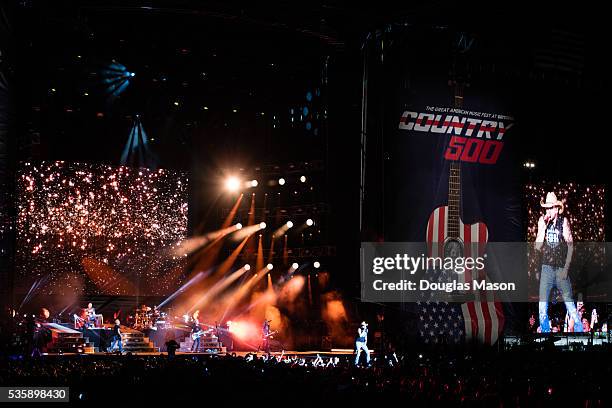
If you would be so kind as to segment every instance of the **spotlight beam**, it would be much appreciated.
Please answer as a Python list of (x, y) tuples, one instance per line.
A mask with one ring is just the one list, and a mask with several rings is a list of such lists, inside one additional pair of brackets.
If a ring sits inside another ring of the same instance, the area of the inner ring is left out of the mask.
[(176, 291), (161, 302), (158, 306), (158, 308), (162, 308), (171, 301), (177, 296), (182, 293), (188, 288), (195, 283), (201, 280), (210, 274), (211, 270), (204, 272), (200, 272), (183, 285)]
[(244, 226), (233, 234), (232, 239), (236, 241), (243, 239), (246, 237), (247, 238), (261, 229), (259, 224), (255, 224), (257, 225), (252, 225), (245, 227)]
[(190, 314), (196, 309), (204, 306), (213, 298), (219, 294), (246, 272), (248, 271), (244, 266), (239, 269), (228, 276), (220, 280), (201, 297), (189, 310)]
[(279, 237), (285, 234), (293, 225), (293, 223), (289, 222), (290, 224), (286, 223), (284, 224), (276, 230), (275, 231), (273, 234), (273, 238)]
[[(239, 303), (250, 291), (256, 284), (268, 274), (269, 270), (267, 267), (263, 267), (256, 273), (231, 296), (229, 304), (233, 306), (225, 313), (227, 314), (233, 310)], [(243, 314), (242, 312), (237, 315)]]
[(215, 273), (217, 275), (223, 275), (229, 270), (236, 260), (246, 243), (250, 236), (246, 236), (240, 244), (235, 248), (227, 259), (223, 261), (223, 262), (219, 267)]

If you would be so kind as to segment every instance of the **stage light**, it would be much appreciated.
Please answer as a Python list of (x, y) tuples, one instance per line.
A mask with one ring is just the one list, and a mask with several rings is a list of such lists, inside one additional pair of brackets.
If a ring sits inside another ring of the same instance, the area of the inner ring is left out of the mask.
[(288, 221), (286, 224), (286, 225), (288, 228), (292, 228), (293, 227), (293, 223), (292, 221)]
[(225, 182), (225, 186), (228, 191), (233, 192), (237, 191), (238, 190), (240, 186), (240, 182), (238, 178), (232, 176), (228, 178), (227, 178)]
[(120, 161), (121, 165), (135, 165), (139, 167), (154, 167), (157, 162), (157, 157), (149, 148), (149, 139), (145, 131), (139, 115), (135, 114), (131, 130), (121, 156)]
[(266, 224), (265, 222), (262, 222), (259, 224), (260, 228), (261, 229), (265, 229), (267, 225)]
[(243, 227), (241, 223), (237, 223), (236, 225), (236, 229), (239, 230), (243, 228), (241, 227)]
[(292, 265), (292, 269), (295, 270), (297, 270), (299, 266), (299, 264), (297, 263), (293, 263)]
[(306, 224), (307, 226), (311, 226), (314, 225), (314, 221), (313, 220), (309, 218), (309, 219), (306, 220)]
[(267, 268), (268, 270), (272, 270), (273, 268), (273, 266), (270, 262), (268, 265), (267, 263)]
[(315, 269), (316, 267), (317, 269), (320, 268), (321, 264), (319, 263), (321, 262), (315, 261), (313, 265)]
[(285, 180), (284, 178), (280, 178), (278, 181), (279, 185), (284, 185), (286, 181)]
[(305, 181), (306, 183), (306, 178), (305, 176), (301, 176), (300, 179), (300, 181), (304, 183)]
[(89, 95), (88, 92), (84, 92), (83, 94), (84, 96), (88, 96)]
[(249, 264), (245, 264), (244, 267), (244, 269), (248, 271), (248, 270), (252, 269), (251, 268)]
[(233, 109), (232, 111), (233, 113), (237, 113), (238, 110), (237, 109)]
[(251, 181), (250, 184), (251, 187), (257, 187), (258, 185), (258, 181), (254, 179), (254, 180)]
[(206, 110), (210, 109), (206, 106), (205, 106), (201, 109)]
[(113, 60), (113, 62), (101, 70), (101, 77), (106, 89), (106, 93), (109, 99), (113, 99), (119, 96), (129, 84), (129, 78), (135, 77), (135, 73), (128, 71), (125, 66)]
[(179, 102), (177, 101), (175, 101), (174, 104), (175, 106), (179, 106)]

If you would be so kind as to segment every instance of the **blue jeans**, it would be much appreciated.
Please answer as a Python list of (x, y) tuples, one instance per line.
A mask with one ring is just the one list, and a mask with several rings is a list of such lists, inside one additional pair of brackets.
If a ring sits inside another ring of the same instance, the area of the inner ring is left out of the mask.
[(111, 347), (111, 351), (112, 351), (118, 346), (120, 352), (123, 352), (122, 341), (121, 336), (115, 336), (112, 341)]
[(368, 365), (370, 362), (370, 353), (368, 348), (365, 342), (361, 342), (357, 341), (356, 343), (356, 347), (357, 353), (355, 360), (355, 365), (358, 365), (361, 354), (362, 349), (363, 350), (366, 356), (366, 361)]
[(192, 344), (191, 351), (199, 351), (200, 345), (200, 337), (199, 337), (195, 339)]
[(552, 288), (555, 287), (560, 291), (568, 313), (570, 317), (574, 319), (574, 332), (583, 332), (582, 323), (577, 315), (577, 310), (572, 298), (572, 290), (569, 275), (564, 279), (560, 279), (558, 275), (564, 269), (560, 267), (555, 267), (548, 265), (542, 265), (540, 280), (539, 299), (539, 319), (542, 334), (550, 332), (550, 323), (548, 317), (548, 301)]

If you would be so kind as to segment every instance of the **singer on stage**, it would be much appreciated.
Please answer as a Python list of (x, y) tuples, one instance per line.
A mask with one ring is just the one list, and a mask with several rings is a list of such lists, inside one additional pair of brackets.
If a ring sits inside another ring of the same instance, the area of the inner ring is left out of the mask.
[(358, 329), (358, 332), (355, 341), (356, 355), (355, 362), (355, 366), (359, 365), (360, 356), (362, 351), (365, 353), (366, 359), (366, 363), (369, 367), (370, 363), (370, 353), (367, 345), (368, 327), (367, 329), (368, 324), (364, 321), (363, 321)]
[(561, 215), (564, 210), (564, 203), (558, 199), (552, 191), (546, 194), (546, 200), (541, 202), (541, 206), (546, 210), (545, 214), (539, 218), (535, 249), (542, 252), (542, 264), (539, 291), (539, 317), (541, 332), (546, 333), (550, 332), (550, 324), (548, 316), (548, 300), (553, 287), (557, 288), (561, 293), (568, 313), (574, 320), (574, 331), (582, 332), (582, 324), (577, 315), (577, 310), (572, 297), (572, 288), (568, 273), (573, 253), (572, 236), (570, 225), (568, 219)]

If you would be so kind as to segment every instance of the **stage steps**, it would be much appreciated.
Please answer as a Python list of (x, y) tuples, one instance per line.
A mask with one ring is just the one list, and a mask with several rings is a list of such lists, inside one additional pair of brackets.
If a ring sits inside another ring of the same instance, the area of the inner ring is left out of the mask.
[(51, 340), (44, 348), (44, 352), (51, 353), (80, 353), (91, 354), (98, 351), (89, 340), (88, 338), (83, 337), (83, 333), (65, 326), (55, 323), (44, 323), (43, 326), (51, 332)]
[[(194, 350), (195, 352), (206, 353), (218, 353), (225, 354), (227, 350), (225, 346), (221, 343), (216, 335), (210, 334), (204, 334), (200, 339), (200, 344), (198, 350)], [(192, 339), (189, 333), (180, 344), (179, 351), (184, 352), (190, 352), (194, 341)]]
[(159, 347), (155, 347), (154, 343), (147, 337), (142, 332), (122, 326), (121, 327), (123, 348), (124, 352), (160, 352)]

